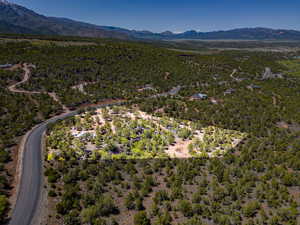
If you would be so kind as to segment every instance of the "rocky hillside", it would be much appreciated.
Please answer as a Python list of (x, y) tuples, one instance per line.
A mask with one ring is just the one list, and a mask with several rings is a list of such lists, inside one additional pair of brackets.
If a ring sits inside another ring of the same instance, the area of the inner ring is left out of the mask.
[(107, 38), (129, 38), (126, 34), (115, 31), (107, 30), (103, 29), (98, 26), (62, 18), (47, 17), (36, 13), (33, 11), (19, 5), (11, 3), (4, 0), (0, 0), (0, 33), (20, 33), (22, 34), (27, 33), (34, 34), (55, 35), (78, 36), (96, 37)]
[(160, 33), (155, 33), (148, 31), (142, 31), (130, 30), (117, 27), (107, 26), (101, 26), (75, 21), (70, 19), (62, 18), (49, 17), (38, 14), (33, 11), (19, 5), (11, 3), (5, 0), (0, 0), (0, 33), (34, 34), (53, 35), (78, 36), (89, 37), (114, 38), (125, 39), (138, 39), (161, 40), (187, 39), (206, 40), (255, 40), (300, 40), (300, 31), (292, 30), (261, 28), (244, 28), (225, 31), (199, 32), (192, 30), (177, 34), (168, 31)]

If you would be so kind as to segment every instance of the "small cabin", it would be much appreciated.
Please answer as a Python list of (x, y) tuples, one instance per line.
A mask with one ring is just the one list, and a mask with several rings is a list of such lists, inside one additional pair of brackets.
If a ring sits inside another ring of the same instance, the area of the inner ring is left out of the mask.
[(192, 100), (203, 100), (208, 98), (208, 96), (206, 94), (198, 93), (196, 94), (195, 94), (192, 96), (191, 97)]
[(235, 89), (231, 88), (229, 89), (227, 89), (224, 93), (224, 95), (229, 95), (235, 92)]

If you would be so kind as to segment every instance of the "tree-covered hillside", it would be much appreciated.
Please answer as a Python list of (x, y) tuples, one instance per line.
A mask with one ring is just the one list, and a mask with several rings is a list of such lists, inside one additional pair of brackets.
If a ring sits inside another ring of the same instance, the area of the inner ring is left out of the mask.
[[(92, 161), (72, 158), (47, 164), (49, 196), (56, 197), (58, 201), (56, 210), (51, 217), (57, 223), (72, 224), (114, 224), (113, 220), (122, 225), (122, 215), (129, 215), (126, 224), (144, 224), (140, 220), (160, 224), (222, 224), (297, 224), (296, 219), (299, 212), (299, 129), (300, 125), (299, 108), (299, 76), (295, 76), (297, 60), (292, 61), (293, 68), (289, 68), (291, 55), (282, 53), (226, 51), (207, 54), (197, 54), (172, 51), (141, 43), (94, 40), (94, 45), (59, 45), (47, 40), (42, 42), (26, 41), (0, 43), (0, 64), (10, 63), (14, 64), (33, 63), (29, 80), (17, 88), (42, 93), (38, 94), (14, 93), (8, 90), (9, 86), (23, 79), (24, 70), (20, 69), (10, 71), (0, 69), (0, 124), (0, 175), (0, 215), (7, 211), (6, 200), (13, 177), (9, 176), (6, 171), (10, 148), (19, 142), (19, 137), (39, 122), (63, 111), (61, 103), (74, 110), (83, 104), (93, 104), (110, 99), (120, 99), (132, 103), (141, 110), (150, 114), (192, 121), (202, 128), (213, 126), (249, 134), (247, 140), (224, 156), (216, 159), (154, 160), (148, 162), (138, 161), (104, 161), (100, 158)], [(261, 79), (266, 67), (270, 68), (273, 74), (282, 74), (284, 78)], [(206, 94), (208, 99), (190, 99), (196, 93)], [(179, 87), (179, 92), (171, 96), (169, 91), (175, 87)], [(59, 103), (48, 94), (56, 93)]]

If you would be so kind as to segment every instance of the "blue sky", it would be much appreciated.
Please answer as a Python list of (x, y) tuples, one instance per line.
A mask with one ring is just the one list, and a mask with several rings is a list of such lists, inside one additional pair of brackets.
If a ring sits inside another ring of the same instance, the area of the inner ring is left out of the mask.
[(148, 30), (158, 32), (169, 30), (175, 32), (180, 32), (193, 29), (200, 31), (226, 30), (228, 29), (246, 27), (262, 27), (292, 29), (300, 30), (300, 0), (10, 0), (10, 1), (34, 10), (39, 13), (49, 16), (65, 17), (69, 18), (101, 25), (107, 25), (139, 30)]

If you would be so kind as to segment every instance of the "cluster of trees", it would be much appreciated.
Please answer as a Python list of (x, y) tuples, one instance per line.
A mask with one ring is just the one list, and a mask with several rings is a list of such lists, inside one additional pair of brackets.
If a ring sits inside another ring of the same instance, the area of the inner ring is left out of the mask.
[(0, 127), (0, 222), (6, 216), (6, 212), (8, 208), (8, 202), (4, 199), (7, 199), (9, 195), (9, 189), (11, 188), (12, 174), (6, 170), (7, 166), (6, 165), (11, 161), (9, 157), (11, 150), (20, 140), (20, 136), (24, 134), (36, 124), (42, 121), (60, 111), (61, 107), (48, 96), (42, 95), (30, 97), (22, 94), (12, 93), (4, 89), (7, 87), (0, 87)]
[[(148, 158), (169, 157), (164, 151), (174, 145), (177, 139), (190, 142), (187, 149), (180, 149), (188, 151), (193, 157), (205, 157), (221, 155), (235, 146), (234, 142), (239, 142), (247, 137), (247, 135), (238, 131), (222, 129), (217, 127), (201, 127), (198, 123), (188, 121), (176, 120), (166, 117), (150, 117), (136, 108), (115, 106), (101, 109), (101, 113), (92, 108), (81, 114), (70, 118), (65, 121), (61, 121), (52, 126), (48, 131), (49, 135), (47, 139), (48, 153), (47, 159), (50, 161), (57, 159), (67, 159), (75, 157), (75, 159), (88, 158), (116, 159), (127, 158)], [(71, 133), (71, 131), (79, 132), (80, 136)]]
[(194, 138), (192, 142), (192, 143), (189, 144), (188, 148), (190, 153), (194, 156), (200, 155), (204, 156), (209, 153), (212, 153), (213, 156), (216, 156), (221, 155), (227, 151), (235, 147), (236, 143), (243, 141), (241, 140), (246, 140), (247, 136), (247, 134), (238, 132), (238, 131), (222, 129), (217, 127), (210, 126), (203, 129), (203, 139), (201, 140), (198, 138)]
[(0, 148), (0, 223), (3, 223), (6, 217), (9, 205), (8, 202), (8, 194), (10, 186), (9, 182), (8, 177), (7, 171), (5, 169), (5, 165), (10, 159), (10, 157), (9, 152), (2, 148)]
[(24, 134), (29, 130), (36, 124), (62, 111), (61, 106), (50, 97), (46, 94), (42, 94), (34, 96), (28, 96), (25, 94), (13, 93), (5, 89), (5, 86), (0, 92), (0, 96), (1, 100), (0, 105), (0, 114), (1, 118), (0, 123), (0, 146), (6, 148), (11, 146), (17, 142), (16, 138)]
[[(271, 67), (275, 72), (280, 70), (284, 67), (274, 61), (280, 58), (278, 54), (256, 53), (245, 53), (223, 52), (217, 55), (192, 55), (192, 57), (187, 57), (180, 53), (153, 47), (149, 45), (125, 42), (118, 42), (104, 41), (98, 45), (86, 46), (40, 46), (34, 45), (29, 42), (4, 43), (2, 47), (5, 56), (0, 57), (0, 61), (15, 63), (27, 61), (35, 64), (37, 68), (29, 82), (23, 85), (24, 89), (57, 92), (64, 103), (70, 107), (74, 107), (84, 103), (94, 103), (100, 100), (110, 98), (116, 98), (133, 99), (146, 94), (136, 90), (150, 83), (157, 92), (164, 92), (178, 85), (192, 85), (198, 82), (202, 83), (212, 81), (212, 75), (217, 74), (224, 75), (224, 79), (231, 79), (229, 76), (233, 69), (239, 69), (239, 73), (243, 74), (244, 77), (252, 77), (262, 73), (265, 67)], [(81, 83), (85, 83), (85, 92), (70, 88)], [(154, 92), (148, 91), (147, 96)]]
[[(10, 152), (13, 146), (19, 142), (19, 137), (24, 134), (36, 124), (60, 112), (62, 107), (55, 102), (46, 94), (33, 95), (31, 96), (19, 93), (12, 93), (7, 88), (11, 85), (22, 80), (24, 72), (21, 70), (11, 71), (0, 69), (0, 149), (0, 224), (6, 219), (8, 208), (9, 208), (8, 199), (10, 191), (12, 179), (12, 174), (7, 171), (7, 165), (10, 161)], [(12, 56), (19, 53), (22, 54), (22, 50), (26, 45), (18, 43), (13, 44), (8, 43), (0, 45), (0, 60), (1, 64), (10, 63), (18, 63), (23, 61), (11, 60), (8, 55)]]
[[(259, 79), (266, 66), (272, 68), (272, 72), (282, 72), (288, 64), (282, 65), (276, 61), (288, 58), (284, 54), (249, 52), (222, 52), (218, 54), (200, 55), (171, 51), (154, 47), (147, 44), (104, 40), (94, 45), (79, 46), (35, 45), (27, 41), (0, 43), (0, 64), (28, 62), (37, 66), (30, 81), (21, 87), (28, 90), (56, 92), (63, 103), (70, 107), (76, 107), (83, 103), (94, 103), (103, 99), (114, 98), (132, 100), (144, 111), (162, 116), (194, 121), (202, 127), (213, 126), (249, 134), (248, 140), (235, 148), (236, 154), (228, 154), (223, 158), (204, 161), (200, 160), (170, 160), (147, 162), (126, 163), (116, 160), (108, 163), (101, 161), (78, 162), (76, 157), (71, 157), (65, 161), (57, 161), (47, 166), (53, 170), (49, 179), (51, 190), (49, 195), (59, 199), (57, 212), (65, 224), (112, 224), (121, 223), (120, 217), (127, 215), (128, 211), (138, 214), (129, 223), (144, 224), (152, 223), (163, 224), (171, 224), (176, 222), (184, 224), (204, 224), (213, 222), (217, 224), (296, 224), (295, 220), (298, 216), (300, 156), (298, 152), (299, 146), (299, 126), (300, 122), (299, 81), (296, 72), (291, 73), (289, 79), (271, 80), (263, 81)], [(62, 110), (48, 95), (27, 95), (8, 92), (7, 86), (22, 79), (21, 71), (10, 72), (0, 70), (0, 147), (5, 153), (16, 141), (16, 137), (22, 135), (35, 124)], [(143, 98), (153, 95), (152, 91), (139, 92), (138, 89), (150, 83), (157, 93), (165, 92), (178, 85), (183, 87), (177, 97)], [(6, 209), (7, 193), (4, 189), (7, 177), (4, 166), (0, 166), (1, 171), (0, 194), (0, 216)], [(121, 195), (130, 188), (135, 193), (134, 210), (119, 206), (116, 202), (126, 197)], [(187, 97), (199, 92), (221, 100), (218, 104), (211, 104), (209, 99), (201, 101), (188, 101)], [(160, 185), (166, 185), (167, 199), (158, 201), (149, 197), (144, 196), (144, 192), (159, 192)], [(145, 186), (142, 194), (138, 185), (145, 177), (150, 175), (161, 184), (156, 186)], [(283, 121), (290, 126), (286, 129), (278, 128), (276, 124)], [(84, 87), (84, 92), (72, 87), (81, 83), (87, 83)], [(260, 89), (249, 91), (246, 87), (252, 84), (259, 85)], [(233, 77), (244, 78), (238, 83), (230, 75), (234, 69), (238, 70)], [(224, 96), (223, 92), (230, 88), (236, 89), (234, 93)], [(198, 195), (194, 203), (190, 190), (197, 190)], [(153, 207), (148, 207), (147, 201), (153, 202)], [(190, 135), (183, 130), (182, 137)], [(167, 207), (169, 212), (163, 211)]]
[[(152, 47), (150, 45), (103, 40), (98, 45), (90, 46), (41, 46), (32, 44), (28, 41), (3, 43), (0, 47), (0, 63), (11, 63), (30, 62), (37, 66), (30, 81), (21, 86), (26, 90), (57, 92), (63, 103), (72, 108), (84, 103), (93, 103), (105, 99), (134, 99), (152, 95), (153, 91), (138, 92), (138, 89), (150, 83), (158, 93), (167, 91), (178, 85), (186, 86), (179, 94), (183, 96), (190, 96), (199, 91), (212, 95), (218, 95), (229, 87), (216, 85), (220, 81), (231, 81), (229, 75), (234, 69), (238, 69), (238, 76), (245, 78), (252, 78), (262, 73), (265, 67), (270, 67), (276, 72), (284, 68), (275, 61), (281, 57), (277, 54), (258, 53), (223, 52), (217, 55), (194, 55), (188, 57), (180, 53)], [(27, 95), (9, 93), (6, 89), (8, 84), (21, 80), (21, 72), (9, 72), (1, 70), (1, 99), (5, 99), (1, 103), (0, 114), (6, 114), (5, 123), (15, 123), (17, 126), (8, 126), (4, 123), (1, 127), (5, 130), (0, 134), (10, 133), (1, 139), (5, 141), (23, 132), (44, 117), (60, 112), (61, 108), (46, 95), (34, 95), (31, 100)], [(86, 83), (84, 92), (72, 87), (81, 83)], [(23, 107), (23, 113), (14, 112), (14, 108), (18, 110)], [(218, 82), (214, 80), (214, 75), (219, 75)], [(209, 83), (208, 87), (201, 84)], [(239, 84), (232, 84), (232, 86), (239, 86)], [(43, 116), (37, 114), (41, 111)], [(197, 88), (189, 88), (196, 85)], [(37, 104), (31, 104), (34, 100)], [(11, 105), (11, 109), (7, 109)]]
[[(101, 109), (101, 113), (96, 113), (94, 109), (56, 124), (48, 131), (49, 135), (47, 139), (47, 145), (49, 149), (48, 160), (60, 158), (67, 159), (71, 157), (80, 158), (83, 154), (88, 154), (87, 149), (87, 145), (94, 145), (91, 157), (93, 158), (97, 157), (109, 159), (112, 158), (142, 158), (167, 157), (164, 151), (168, 146), (174, 143), (175, 137), (179, 137), (185, 139), (193, 137), (193, 131), (187, 125), (184, 129), (179, 127), (179, 122), (173, 121), (167, 118), (153, 118), (153, 120), (147, 119), (142, 117), (137, 109), (132, 109), (124, 107), (114, 106), (116, 107)], [(75, 137), (69, 132), (73, 130), (88, 132), (79, 137)], [(133, 115), (136, 119), (131, 119)]]
[[(59, 202), (56, 207), (57, 216), (51, 216), (66, 224), (98, 224), (98, 220), (103, 224), (179, 224), (293, 224), (297, 224), (299, 201), (299, 174), (292, 172), (281, 166), (275, 167), (271, 164), (263, 164), (260, 159), (248, 161), (244, 157), (251, 157), (251, 152), (242, 152), (240, 156), (229, 154), (224, 157), (207, 160), (201, 159), (185, 159), (115, 160), (105, 161), (99, 160), (79, 161), (73, 160), (62, 162), (58, 161), (51, 165), (60, 176), (56, 181), (51, 181), (49, 194), (54, 193)], [(298, 190), (297, 195), (292, 195), (292, 190)]]
[[(51, 190), (59, 196), (64, 188), (64, 184), (60, 185), (65, 176), (70, 174), (70, 168), (80, 171), (80, 175), (73, 179), (73, 185), (78, 183), (87, 185), (81, 187), (79, 193), (85, 193), (91, 189), (90, 195), (96, 196), (96, 189), (104, 195), (108, 195), (116, 202), (122, 202), (118, 205), (118, 214), (111, 214), (107, 216), (95, 216), (107, 224), (113, 223), (126, 224), (122, 218), (130, 217), (128, 224), (261, 224), (297, 224), (299, 216), (300, 192), (300, 179), (299, 131), (300, 117), (298, 112), (299, 108), (299, 78), (260, 81), (253, 65), (251, 74), (237, 74), (248, 79), (238, 82), (232, 81), (228, 74), (221, 73), (214, 79), (203, 79), (208, 85), (195, 84), (182, 89), (179, 96), (173, 97), (148, 98), (134, 100), (141, 110), (160, 116), (176, 118), (183, 120), (196, 121), (195, 126), (204, 127), (212, 126), (248, 134), (247, 139), (220, 158), (206, 159), (191, 159), (113, 160), (109, 161), (95, 160), (80, 161), (72, 160), (63, 162), (57, 161), (51, 163), (50, 167), (55, 169), (60, 176), (55, 185), (55, 189), (51, 184)], [(218, 99), (223, 99), (217, 104), (212, 104), (209, 100), (189, 101), (185, 98), (197, 92), (203, 92)], [(247, 85), (253, 83), (259, 85), (261, 89), (253, 90), (246, 89)], [(229, 88), (234, 88), (235, 92), (229, 95), (224, 96), (223, 92)], [(278, 126), (279, 121), (285, 121), (289, 126), (283, 129)], [(248, 55), (240, 55), (236, 56), (240, 60), (249, 60)], [(256, 60), (257, 67), (261, 69), (265, 66), (263, 58), (261, 64)], [(225, 87), (217, 83), (224, 80), (228, 82)], [(153, 184), (146, 183), (146, 179), (155, 180)], [(60, 220), (65, 221), (66, 215), (61, 215)], [(84, 197), (78, 197), (79, 201), (83, 201)], [(70, 209), (68, 214), (75, 209)], [(167, 121), (163, 121), (167, 127)]]

